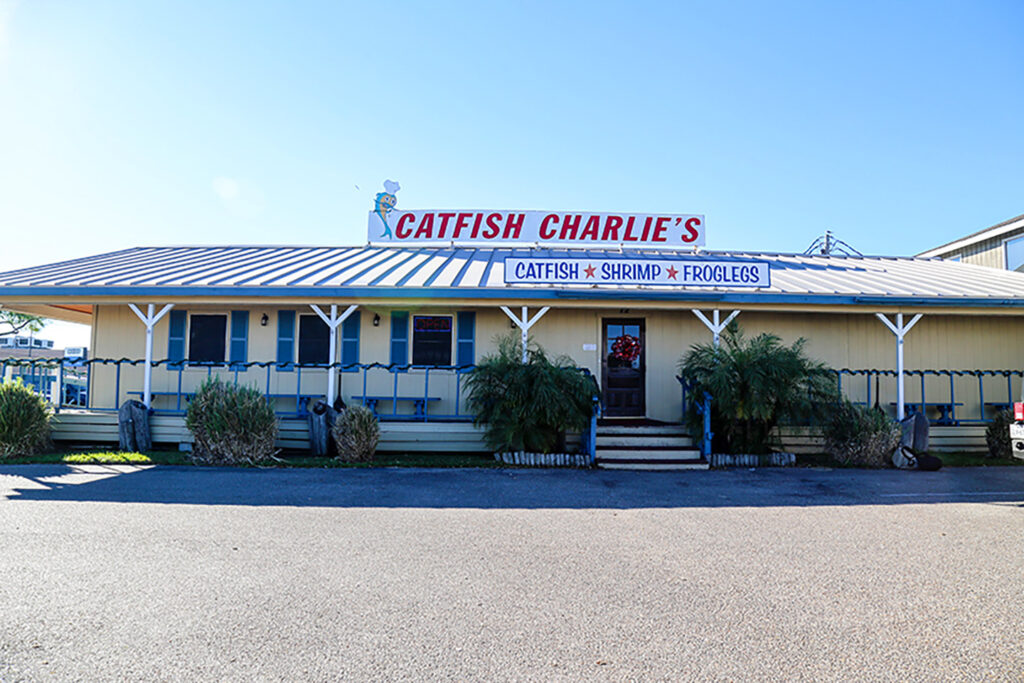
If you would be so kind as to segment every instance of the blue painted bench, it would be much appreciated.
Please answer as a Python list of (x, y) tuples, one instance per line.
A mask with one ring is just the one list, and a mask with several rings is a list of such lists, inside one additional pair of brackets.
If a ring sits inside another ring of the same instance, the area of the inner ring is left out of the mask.
[[(380, 417), (377, 408), (378, 402), (393, 401), (399, 402), (406, 401), (414, 403), (414, 418), (425, 418), (428, 402), (435, 401), (440, 401), (441, 397), (417, 396), (395, 396), (391, 395), (371, 396), (353, 395), (352, 400), (361, 402), (374, 413), (374, 415)], [(384, 416), (390, 415), (385, 412)]]

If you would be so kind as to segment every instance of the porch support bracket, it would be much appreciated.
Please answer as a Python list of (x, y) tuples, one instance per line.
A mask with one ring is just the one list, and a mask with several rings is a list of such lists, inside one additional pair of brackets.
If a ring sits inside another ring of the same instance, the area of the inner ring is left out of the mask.
[(720, 335), (733, 320), (739, 315), (740, 311), (736, 310), (732, 311), (728, 317), (722, 322), (720, 322), (720, 310), (714, 309), (712, 313), (713, 318), (710, 320), (699, 310), (695, 309), (691, 309), (693, 314), (713, 333), (713, 344), (716, 349), (720, 344)]
[(922, 318), (922, 314), (917, 314), (904, 326), (903, 313), (897, 313), (895, 325), (884, 313), (875, 313), (876, 317), (897, 337), (897, 418), (900, 422), (905, 418), (904, 354), (904, 338), (913, 326)]
[(543, 307), (531, 320), (528, 315), (528, 306), (521, 306), (521, 318), (516, 316), (507, 306), (502, 305), (500, 308), (513, 322), (521, 331), (522, 353), (522, 362), (526, 364), (528, 356), (528, 333), (530, 328), (551, 308), (547, 306)]
[(166, 304), (158, 313), (154, 313), (156, 307), (151, 303), (147, 305), (147, 311), (145, 315), (134, 303), (129, 303), (130, 308), (146, 327), (145, 359), (144, 374), (143, 402), (147, 408), (151, 408), (152, 390), (153, 337), (153, 330), (156, 324), (173, 308), (175, 304)]
[(327, 315), (317, 304), (310, 304), (311, 309), (320, 317), (330, 330), (329, 341), (329, 352), (327, 394), (327, 402), (333, 402), (336, 397), (336, 390), (337, 372), (333, 366), (336, 360), (337, 342), (337, 330), (346, 319), (357, 309), (359, 305), (351, 305), (339, 316), (337, 311), (338, 307), (335, 303), (330, 306), (330, 315)]

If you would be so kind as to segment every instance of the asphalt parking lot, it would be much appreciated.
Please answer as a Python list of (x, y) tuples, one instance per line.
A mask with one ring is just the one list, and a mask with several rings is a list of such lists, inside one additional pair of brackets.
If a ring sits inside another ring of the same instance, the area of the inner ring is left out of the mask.
[(85, 466), (0, 466), (0, 680), (966, 680), (1022, 680), (1024, 667), (1024, 468), (947, 469), (937, 473), (792, 470), (654, 473), (529, 470), (259, 470)]

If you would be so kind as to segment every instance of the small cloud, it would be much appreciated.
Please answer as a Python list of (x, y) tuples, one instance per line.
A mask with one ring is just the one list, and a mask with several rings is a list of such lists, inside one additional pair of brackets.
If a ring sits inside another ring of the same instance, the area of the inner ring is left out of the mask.
[(222, 176), (212, 179), (211, 187), (227, 211), (234, 215), (251, 218), (262, 213), (264, 208), (264, 197), (262, 191), (250, 183), (233, 178)]
[(212, 182), (213, 191), (223, 200), (227, 202), (237, 199), (239, 197), (241, 189), (240, 183), (235, 179), (224, 177), (217, 177)]

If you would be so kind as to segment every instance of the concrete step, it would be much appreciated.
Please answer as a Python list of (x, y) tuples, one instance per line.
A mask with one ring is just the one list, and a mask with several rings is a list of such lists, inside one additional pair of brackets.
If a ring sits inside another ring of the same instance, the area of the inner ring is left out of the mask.
[(598, 448), (596, 455), (597, 461), (639, 461), (652, 462), (701, 460), (702, 456), (698, 449), (669, 449), (647, 450), (625, 449), (614, 449)]
[(687, 429), (682, 425), (648, 425), (642, 426), (598, 425), (597, 430), (597, 436), (609, 435), (642, 436), (684, 436), (688, 435)]
[(689, 448), (693, 446), (693, 439), (685, 435), (662, 435), (644, 436), (605, 434), (599, 432), (596, 438), (596, 444), (599, 449), (603, 447), (620, 448), (636, 447), (651, 448)]
[(677, 471), (682, 470), (709, 470), (708, 462), (698, 461), (679, 463), (650, 463), (646, 462), (638, 463), (630, 463), (604, 462), (598, 461), (597, 466), (602, 469), (619, 470)]

